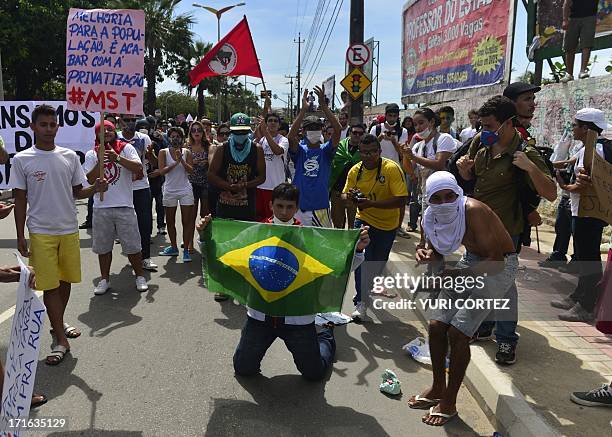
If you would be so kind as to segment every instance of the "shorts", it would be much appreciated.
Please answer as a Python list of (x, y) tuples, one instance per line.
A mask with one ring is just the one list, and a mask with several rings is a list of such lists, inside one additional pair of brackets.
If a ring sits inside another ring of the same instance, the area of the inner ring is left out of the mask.
[(318, 227), (329, 228), (333, 228), (329, 208), (317, 210), (307, 211), (300, 210), (299, 208), (295, 216), (302, 224), (303, 226)]
[(119, 239), (122, 249), (122, 253), (126, 255), (132, 255), (141, 252), (141, 239), (139, 231), (137, 217), (134, 208), (128, 207), (115, 207), (111, 208), (96, 208), (93, 215), (92, 232), (93, 230), (93, 243), (92, 248), (93, 252), (100, 255), (112, 252), (115, 239)]
[[(506, 255), (504, 270), (496, 275), (481, 276), (484, 287), (480, 288), (474, 287), (461, 292), (444, 288), (437, 297), (437, 303), (446, 302), (450, 304), (448, 309), (427, 309), (428, 319), (439, 321), (446, 324), (452, 325), (468, 337), (472, 337), (482, 323), (493, 310), (486, 307), (482, 308), (472, 307), (479, 302), (488, 303), (483, 299), (503, 299), (509, 288), (514, 284), (518, 265), (518, 257), (516, 253)], [(466, 252), (457, 264), (458, 269), (475, 265), (481, 258), (476, 255)], [(505, 320), (503, 315), (496, 316), (496, 320)], [(467, 308), (459, 308), (463, 305)]]
[(180, 203), (180, 206), (194, 206), (194, 194), (193, 190), (180, 193), (171, 193), (163, 192), (163, 207), (177, 207)]
[(260, 189), (256, 189), (256, 214), (258, 220), (267, 219), (273, 216), (272, 209), (271, 211), (270, 203), (272, 200), (272, 190)]
[(565, 33), (563, 43), (563, 48), (565, 52), (570, 51), (575, 51), (578, 46), (581, 50), (587, 48), (593, 48), (594, 46), (596, 26), (596, 16), (589, 17), (571, 18), (569, 19), (568, 28)]
[(81, 283), (80, 241), (78, 233), (60, 235), (42, 234), (34, 234), (30, 233), (30, 263), (34, 269), (36, 277), (36, 289), (43, 290), (52, 290), (60, 286), (60, 281), (70, 283)]
[[(195, 199), (202, 200), (207, 200), (208, 198), (208, 185), (193, 184), (192, 182), (192, 191), (194, 199), (194, 203), (195, 203)], [(185, 204), (181, 203), (182, 205), (186, 206)]]

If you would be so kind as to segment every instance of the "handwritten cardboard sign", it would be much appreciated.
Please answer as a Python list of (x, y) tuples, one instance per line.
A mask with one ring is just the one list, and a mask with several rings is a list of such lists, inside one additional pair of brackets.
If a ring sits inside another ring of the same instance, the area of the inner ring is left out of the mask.
[(109, 112), (138, 115), (143, 113), (145, 35), (145, 16), (143, 10), (120, 10), (98, 9), (89, 10), (70, 8), (67, 24), (66, 63), (66, 98), (69, 109), (99, 112)]
[[(2, 394), (0, 421), (0, 435), (22, 436), (24, 432), (21, 421), (11, 421), (11, 419), (27, 419), (29, 415), (40, 347), (40, 337), (43, 330), (46, 309), (35, 293), (28, 285), (30, 273), (25, 263), (18, 257), (21, 270), (20, 280), (17, 290), (17, 299), (11, 329), (11, 336), (7, 353), (5, 365), (4, 384)], [(15, 423), (19, 424), (15, 429)]]
[(595, 146), (597, 139), (597, 133), (589, 129), (584, 148), (584, 156), (583, 165), (586, 171), (591, 174), (592, 186), (580, 193), (579, 217), (591, 217), (600, 219), (612, 225), (612, 165), (597, 154)]

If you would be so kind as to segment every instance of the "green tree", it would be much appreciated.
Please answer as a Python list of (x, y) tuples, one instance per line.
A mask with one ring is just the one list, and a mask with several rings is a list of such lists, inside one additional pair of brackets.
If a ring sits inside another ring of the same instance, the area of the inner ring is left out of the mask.
[(83, 0), (1, 0), (0, 5), (0, 48), (2, 55), (6, 98), (21, 100), (58, 98), (58, 94), (63, 101), (65, 93), (66, 24), (69, 8), (74, 7), (88, 9), (106, 7), (106, 1)]
[[(176, 70), (176, 79), (178, 83), (187, 88), (191, 94), (192, 88), (188, 74), (194, 67), (198, 65), (201, 60), (212, 47), (212, 44), (201, 41), (197, 41), (189, 47), (185, 57), (181, 59), (179, 67)], [(214, 91), (218, 91), (218, 78), (204, 78), (196, 87), (196, 93), (198, 104), (198, 108), (197, 112), (198, 118), (202, 118), (206, 113), (206, 100), (204, 94), (204, 90)]]
[(155, 104), (157, 108), (160, 108), (165, 118), (174, 118), (178, 114), (196, 114), (197, 108), (197, 102), (195, 98), (188, 94), (171, 91), (167, 91), (159, 94), (156, 98)]
[(145, 105), (146, 113), (150, 114), (154, 113), (156, 102), (156, 83), (163, 80), (164, 76), (170, 77), (176, 74), (177, 69), (181, 67), (181, 60), (187, 56), (192, 45), (193, 33), (190, 29), (194, 22), (193, 17), (189, 14), (177, 14), (176, 9), (181, 0), (111, 0), (110, 4), (113, 8), (142, 9), (145, 13), (145, 64), (144, 71), (147, 84), (147, 99)]

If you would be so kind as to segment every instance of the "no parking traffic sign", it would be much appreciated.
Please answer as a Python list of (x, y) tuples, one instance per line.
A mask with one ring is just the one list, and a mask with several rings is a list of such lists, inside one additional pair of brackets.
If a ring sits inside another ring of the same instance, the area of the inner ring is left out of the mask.
[(370, 51), (368, 47), (362, 43), (358, 43), (350, 46), (347, 51), (346, 56), (347, 61), (352, 65), (356, 67), (362, 66), (366, 64), (370, 58)]

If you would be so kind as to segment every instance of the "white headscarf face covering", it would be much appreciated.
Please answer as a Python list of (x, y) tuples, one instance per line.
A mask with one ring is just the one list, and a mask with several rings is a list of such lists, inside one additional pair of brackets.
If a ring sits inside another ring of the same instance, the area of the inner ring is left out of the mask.
[(449, 189), (458, 195), (457, 199), (451, 203), (435, 204), (430, 203), (423, 216), (423, 226), (426, 237), (431, 243), (437, 252), (443, 255), (449, 255), (455, 252), (461, 245), (466, 229), (465, 210), (465, 206), (467, 199), (463, 194), (463, 190), (458, 185), (455, 178), (451, 173), (444, 171), (438, 171), (429, 176), (426, 182), (426, 194), (428, 202), (433, 194), (442, 190)]

